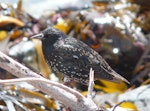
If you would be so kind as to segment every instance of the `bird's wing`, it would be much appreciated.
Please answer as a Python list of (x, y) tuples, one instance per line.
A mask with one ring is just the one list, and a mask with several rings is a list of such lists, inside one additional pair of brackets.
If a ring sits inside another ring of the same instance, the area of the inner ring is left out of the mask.
[[(127, 82), (128, 81), (114, 71), (105, 61), (99, 54), (84, 43), (75, 39), (70, 37), (71, 38), (67, 38), (63, 46), (59, 47), (57, 50), (59, 54), (65, 58), (63, 62), (64, 62), (65, 67), (70, 67), (70, 68), (73, 72), (77, 72), (77, 74), (82, 73), (82, 74), (78, 75), (86, 78), (89, 73), (90, 68), (94, 68), (93, 69), (95, 73), (95, 78), (99, 78), (104, 79), (115, 82), (118, 82), (118, 79), (123, 80)], [(70, 40), (67, 40), (68, 39)]]

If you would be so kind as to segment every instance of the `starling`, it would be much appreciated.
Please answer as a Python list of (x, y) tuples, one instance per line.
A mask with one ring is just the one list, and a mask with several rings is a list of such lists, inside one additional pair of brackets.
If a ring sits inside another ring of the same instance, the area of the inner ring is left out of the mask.
[(30, 38), (36, 38), (41, 39), (42, 43), (42, 48), (44, 56), (49, 66), (50, 66), (54, 73), (61, 73), (64, 75), (63, 76), (80, 83), (83, 84), (87, 85), (89, 81), (89, 72), (91, 67), (94, 71), (94, 78), (95, 80), (99, 79), (103, 79), (114, 82), (118, 82), (121, 80), (125, 81), (125, 82), (129, 83), (127, 80), (113, 70), (107, 63), (97, 52), (92, 49), (87, 45), (81, 41), (78, 40), (72, 37), (67, 37), (64, 33), (59, 30), (52, 27), (49, 27), (39, 34), (33, 36)]

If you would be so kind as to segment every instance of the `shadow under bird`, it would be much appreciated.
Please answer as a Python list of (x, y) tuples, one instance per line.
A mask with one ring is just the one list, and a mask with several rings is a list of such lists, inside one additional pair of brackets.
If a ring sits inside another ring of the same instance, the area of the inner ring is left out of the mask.
[(121, 80), (125, 81), (125, 82), (129, 83), (126, 79), (114, 71), (101, 56), (97, 52), (92, 49), (87, 45), (81, 41), (78, 40), (72, 37), (67, 37), (64, 33), (59, 30), (52, 27), (49, 27), (43, 31), (39, 34), (33, 36), (30, 38), (36, 38), (41, 40), (42, 42), (42, 48), (44, 56), (49, 66), (50, 66), (54, 73), (62, 73), (64, 77), (66, 77), (70, 79), (71, 80), (73, 80), (82, 84), (88, 85), (89, 79), (89, 73), (91, 67), (94, 71), (94, 78), (95, 80), (100, 79), (102, 79), (114, 82), (118, 82)]

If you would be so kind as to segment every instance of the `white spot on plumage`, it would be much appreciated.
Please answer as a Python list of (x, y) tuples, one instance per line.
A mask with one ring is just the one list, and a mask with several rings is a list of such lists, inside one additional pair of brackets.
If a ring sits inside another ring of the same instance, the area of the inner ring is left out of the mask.
[(73, 71), (70, 73), (75, 74), (75, 72)]
[(72, 58), (79, 59), (79, 57), (75, 55), (72, 56), (74, 57)]
[(82, 69), (79, 70), (82, 72)]
[(63, 47), (66, 47), (70, 49), (71, 48), (73, 48), (73, 46), (66, 44), (64, 44)]

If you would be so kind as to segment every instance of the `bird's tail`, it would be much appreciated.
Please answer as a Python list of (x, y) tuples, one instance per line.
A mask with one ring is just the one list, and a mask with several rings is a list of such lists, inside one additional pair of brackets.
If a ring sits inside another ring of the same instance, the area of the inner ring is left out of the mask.
[[(111, 68), (109, 66), (109, 70), (103, 69), (100, 71), (100, 73), (95, 74), (95, 79), (102, 79), (117, 83), (120, 83), (120, 81), (123, 81), (129, 84), (131, 83), (126, 79), (120, 75)], [(95, 73), (96, 73), (96, 72), (95, 71)]]
[(113, 74), (112, 73), (113, 77), (114, 80), (119, 82), (121, 80), (129, 84), (130, 84), (130, 82), (119, 74), (116, 72), (114, 71), (112, 72)]

